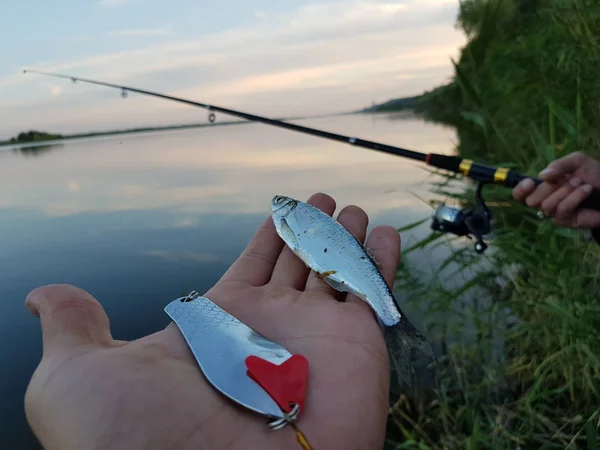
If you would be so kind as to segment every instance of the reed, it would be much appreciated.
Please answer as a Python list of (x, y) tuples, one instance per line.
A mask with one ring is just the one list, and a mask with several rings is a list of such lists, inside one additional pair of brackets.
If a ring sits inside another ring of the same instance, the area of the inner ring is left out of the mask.
[[(585, 232), (560, 228), (549, 221), (540, 221), (532, 210), (511, 200), (511, 190), (491, 186), (484, 191), (495, 221), (492, 248), (483, 256), (474, 254), (472, 246), (454, 238), (434, 234), (405, 252), (395, 287), (405, 303), (422, 310), (427, 318), (426, 334), (439, 344), (443, 355), (435, 370), (435, 380), (426, 391), (393, 392), (386, 449), (598, 449), (600, 440), (600, 248)], [(600, 51), (600, 2), (596, 0), (463, 0), (457, 22), (470, 39), (457, 60), (454, 81), (428, 94), (418, 107), (428, 118), (457, 126), (460, 140), (457, 150), (461, 155), (496, 165), (507, 165), (534, 177), (550, 160), (580, 150), (596, 157), (600, 155)], [(472, 188), (451, 177), (432, 185), (432, 197), (466, 203), (472, 196)], [(433, 251), (440, 246), (452, 249), (450, 255), (433, 273), (417, 272), (411, 262), (418, 252)]]

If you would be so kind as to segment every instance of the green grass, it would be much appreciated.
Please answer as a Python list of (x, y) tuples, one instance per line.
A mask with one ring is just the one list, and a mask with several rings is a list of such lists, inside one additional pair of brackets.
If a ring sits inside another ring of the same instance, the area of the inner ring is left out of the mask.
[[(532, 210), (512, 201), (510, 189), (489, 186), (483, 192), (493, 213), (494, 241), (484, 257), (473, 253), (471, 242), (432, 234), (417, 251), (430, 251), (440, 246), (452, 249), (450, 257), (431, 273), (417, 273), (411, 263), (413, 253), (405, 253), (396, 283), (399, 291), (405, 293), (403, 301), (423, 310), (428, 320), (426, 334), (441, 345), (444, 355), (435, 369), (435, 380), (430, 390), (393, 394), (386, 449), (597, 449), (600, 437), (600, 248), (585, 232), (558, 228), (548, 221), (540, 221)], [(600, 153), (600, 50), (600, 1), (584, 0), (515, 1), (509, 0), (463, 0), (458, 23), (470, 38), (455, 66), (454, 82), (428, 93), (418, 107), (429, 119), (456, 125), (460, 139), (458, 153), (491, 164), (507, 164), (533, 176), (553, 159), (578, 150), (598, 157)], [(462, 204), (473, 198), (473, 185), (455, 195), (456, 180), (432, 186), (432, 196), (442, 200), (451, 194)]]
[(56, 134), (52, 134), (41, 131), (31, 130), (30, 131), (21, 133), (17, 136), (5, 141), (0, 141), (0, 145), (18, 144), (23, 143), (32, 143), (48, 141), (63, 139), (63, 136)]
[(415, 96), (413, 97), (408, 97), (404, 98), (392, 99), (383, 103), (379, 104), (373, 104), (371, 107), (365, 108), (358, 112), (369, 113), (394, 112), (399, 111), (410, 110), (414, 109), (420, 100), (421, 96)]

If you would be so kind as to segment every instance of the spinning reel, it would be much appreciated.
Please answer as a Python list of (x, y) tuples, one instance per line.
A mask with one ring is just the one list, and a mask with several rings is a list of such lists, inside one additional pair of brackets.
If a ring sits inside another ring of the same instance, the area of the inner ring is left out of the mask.
[(476, 253), (482, 254), (488, 247), (483, 240), (483, 236), (487, 234), (491, 231), (491, 224), (492, 216), (491, 212), (485, 203), (482, 197), (481, 191), (485, 182), (479, 181), (476, 192), (476, 204), (474, 209), (467, 208), (461, 209), (448, 206), (442, 203), (435, 209), (432, 215), (431, 230), (438, 231), (444, 233), (448, 232), (460, 236), (465, 236), (476, 241), (474, 247)]

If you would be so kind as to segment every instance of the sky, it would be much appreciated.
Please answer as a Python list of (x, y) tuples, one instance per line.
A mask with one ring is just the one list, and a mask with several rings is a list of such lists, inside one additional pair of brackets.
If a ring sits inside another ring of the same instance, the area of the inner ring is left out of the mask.
[(186, 123), (207, 122), (207, 111), (167, 101), (134, 94), (123, 100), (117, 90), (22, 73), (23, 69), (34, 69), (102, 80), (170, 94), (208, 103), (274, 117), (345, 112), (354, 110), (393, 98), (418, 94), (447, 81), (453, 74), (451, 62), (465, 42), (465, 35), (455, 27), (458, 0), (237, 0), (222, 1), (106, 0), (3, 0), (0, 33), (0, 140), (30, 129), (67, 133)]

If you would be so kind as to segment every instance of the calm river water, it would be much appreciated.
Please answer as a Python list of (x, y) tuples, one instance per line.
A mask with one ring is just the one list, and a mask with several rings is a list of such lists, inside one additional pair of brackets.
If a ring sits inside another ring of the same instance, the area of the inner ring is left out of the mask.
[[(360, 205), (371, 217), (371, 225), (388, 224), (399, 227), (429, 216), (431, 208), (416, 196), (427, 198), (431, 176), (415, 162), (259, 124), (240, 125), (75, 141), (31, 151), (7, 148), (0, 149), (0, 423), (2, 448), (18, 449), (39, 448), (25, 421), (22, 396), (42, 353), (39, 321), (24, 309), (24, 299), (30, 290), (49, 283), (71, 283), (89, 291), (103, 304), (110, 318), (115, 339), (133, 339), (153, 332), (169, 324), (162, 307), (175, 298), (194, 289), (202, 293), (220, 278), (270, 212), (270, 201), (275, 192), (304, 200), (319, 190), (335, 197), (340, 211), (348, 203)], [(302, 120), (297, 123), (426, 152), (452, 153), (456, 136), (453, 130), (404, 115), (399, 117), (356, 115)], [(429, 231), (427, 224), (402, 234), (404, 248)], [(432, 264), (424, 255), (419, 264)]]

